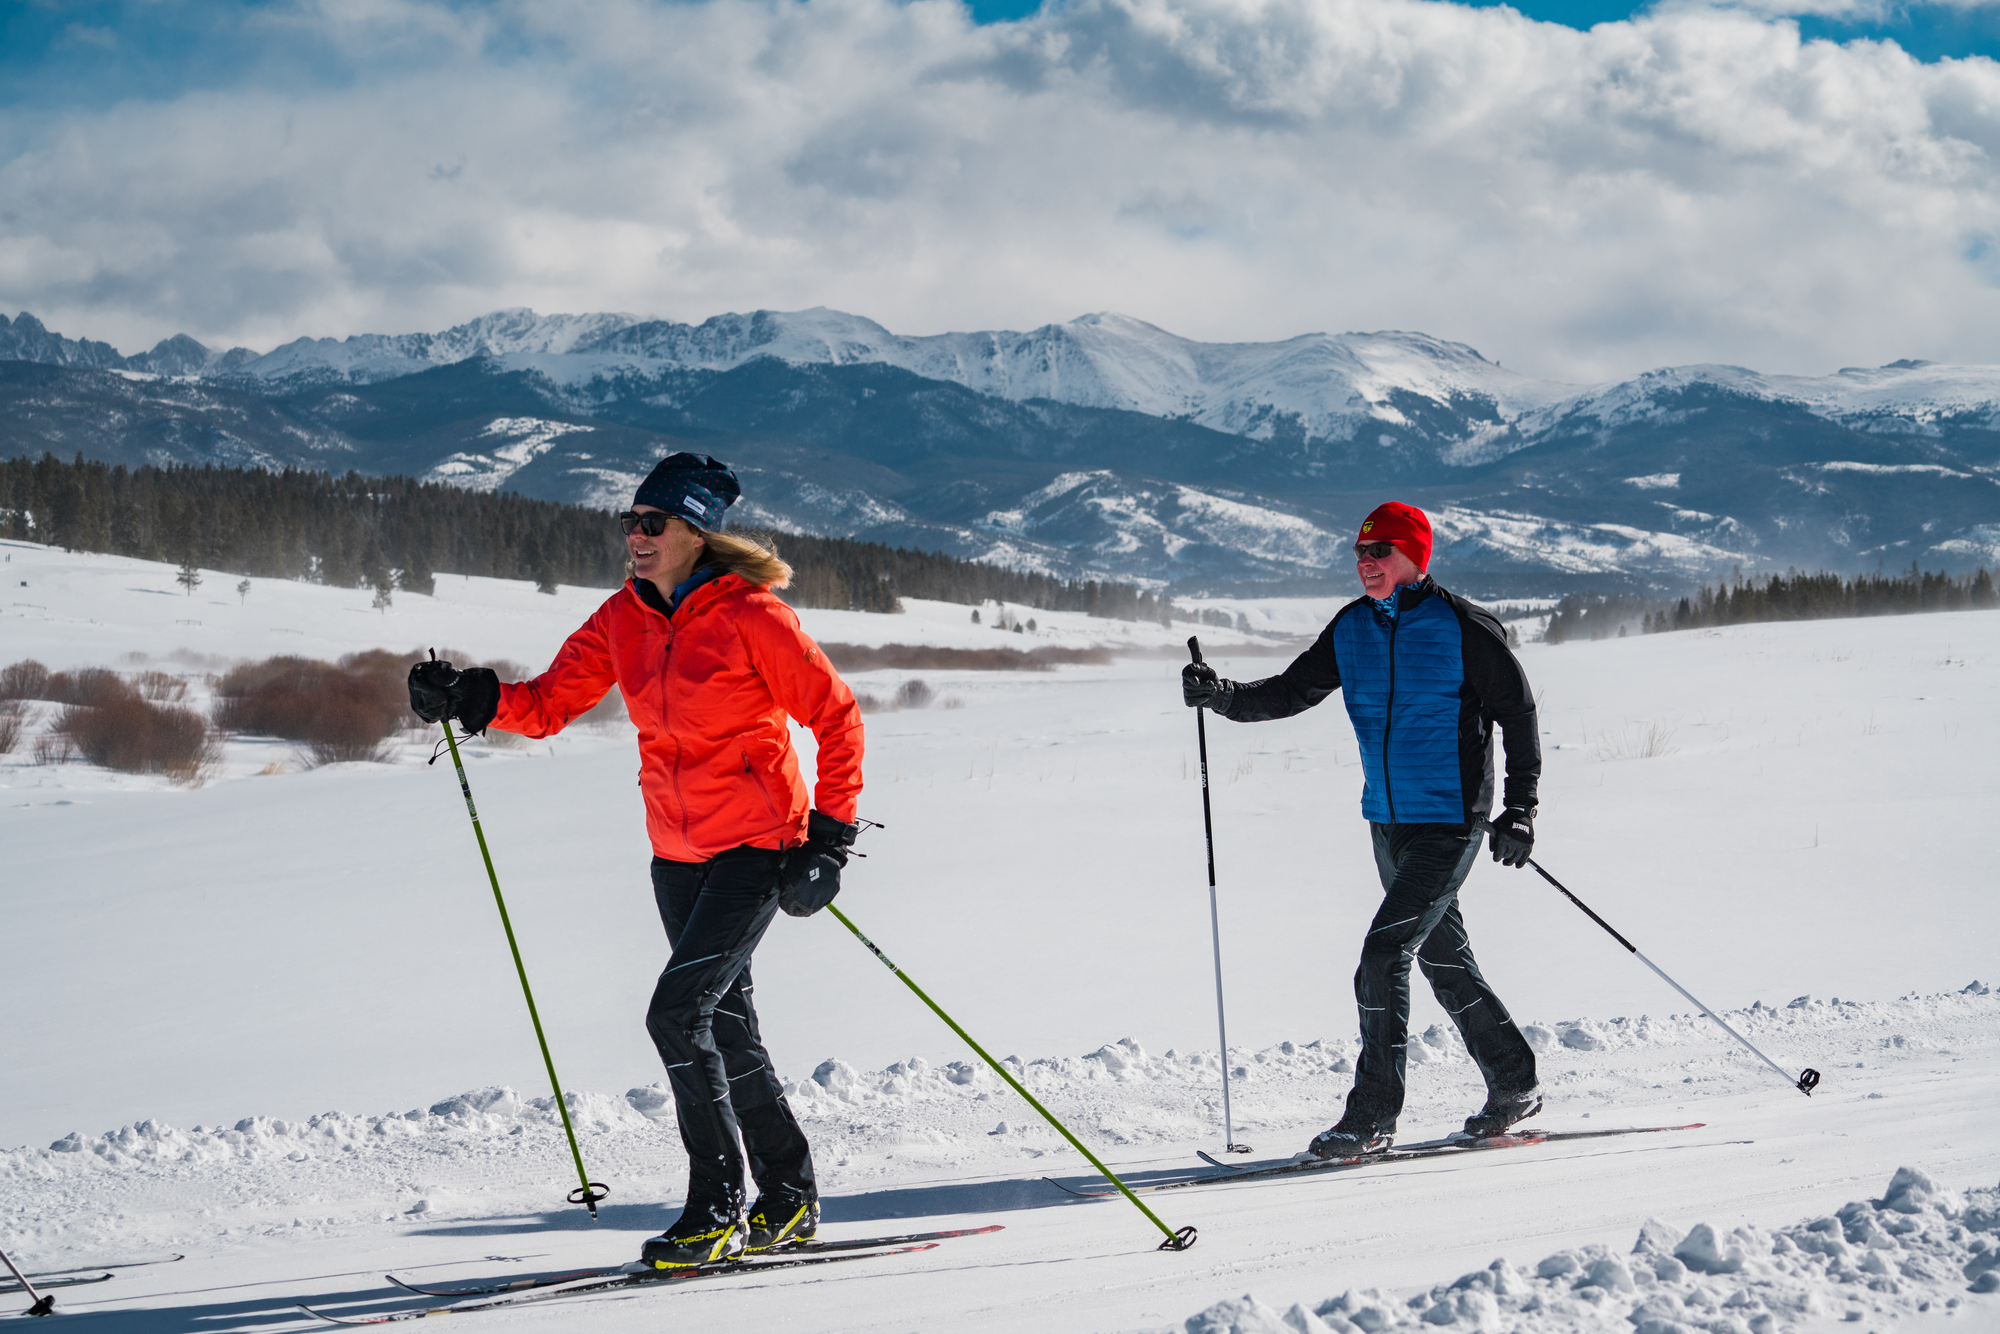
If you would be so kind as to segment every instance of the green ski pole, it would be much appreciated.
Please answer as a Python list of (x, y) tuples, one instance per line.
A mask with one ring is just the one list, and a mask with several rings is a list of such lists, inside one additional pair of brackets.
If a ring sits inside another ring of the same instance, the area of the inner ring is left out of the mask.
[(515, 936), (453, 734), (450, 718), (442, 719), (444, 735), (453, 762), (524, 994), (581, 1185), (566, 1196), (568, 1203), (585, 1205), (593, 1221), (597, 1220), (597, 1202), (610, 1194), (607, 1186), (589, 1180), (549, 1049)]
[(919, 985), (896, 965), (837, 907), (827, 904), (828, 910), (869, 950), (941, 1019), (1011, 1087), (1074, 1147), (1167, 1237), (1158, 1249), (1177, 1251), (1188, 1249), (1197, 1240), (1197, 1230), (1191, 1225), (1177, 1231), (1169, 1227), (1064, 1125), (1037, 1100), (1000, 1062), (996, 1060), (923, 991)]

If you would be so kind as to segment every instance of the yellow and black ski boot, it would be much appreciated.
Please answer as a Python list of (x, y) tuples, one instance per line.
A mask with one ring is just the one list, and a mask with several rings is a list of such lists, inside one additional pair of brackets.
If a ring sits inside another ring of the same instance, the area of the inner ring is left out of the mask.
[(748, 1215), (748, 1237), (745, 1247), (746, 1253), (759, 1253), (790, 1247), (814, 1238), (821, 1210), (816, 1195), (784, 1191), (761, 1194)]
[(662, 1235), (648, 1240), (642, 1250), (642, 1262), (655, 1269), (669, 1269), (713, 1263), (732, 1259), (744, 1253), (748, 1230), (739, 1213), (740, 1205), (734, 1201), (708, 1203), (690, 1202), (675, 1225)]

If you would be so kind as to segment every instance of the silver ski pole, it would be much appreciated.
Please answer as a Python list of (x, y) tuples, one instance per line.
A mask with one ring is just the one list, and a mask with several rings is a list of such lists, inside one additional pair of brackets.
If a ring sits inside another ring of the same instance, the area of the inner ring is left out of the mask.
[[(1250, 1153), (1252, 1146), (1237, 1143), (1233, 1133), (1229, 1078), (1229, 1046), (1227, 1042), (1223, 980), (1219, 935), (1219, 918), (1205, 732), (1205, 709), (1197, 707), (1198, 746), (1206, 848), (1219, 1039), (1221, 1055), (1225, 1128), (1225, 1151), (1233, 1153)], [(1188, 643), (1193, 662), (1200, 665), (1203, 661), (1197, 636), (1190, 636)]]
[(0, 1260), (20, 1284), (33, 1303), (24, 1314), (35, 1316), (43, 1316), (53, 1313), (55, 1299), (53, 1294), (39, 1294), (23, 1273), (4, 1252), (0, 1250)]
[[(1530, 857), (1526, 864), (1536, 872), (1671, 987), (1780, 1076), (1809, 1097), (1822, 1078), (1819, 1071), (1812, 1068), (1805, 1068), (1796, 1079), (1757, 1048), (1712, 1010), (1695, 997), (1643, 954), (1633, 944)], [(1487, 821), (1479, 821), (1479, 827), (1490, 834), (1492, 827)]]

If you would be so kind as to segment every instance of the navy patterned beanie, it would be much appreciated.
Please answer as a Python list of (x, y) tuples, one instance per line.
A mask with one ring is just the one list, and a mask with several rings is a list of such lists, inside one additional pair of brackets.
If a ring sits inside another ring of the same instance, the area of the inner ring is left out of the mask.
[(637, 490), (632, 504), (652, 506), (681, 518), (704, 531), (720, 531), (726, 510), (742, 493), (732, 469), (710, 456), (679, 451), (660, 462)]

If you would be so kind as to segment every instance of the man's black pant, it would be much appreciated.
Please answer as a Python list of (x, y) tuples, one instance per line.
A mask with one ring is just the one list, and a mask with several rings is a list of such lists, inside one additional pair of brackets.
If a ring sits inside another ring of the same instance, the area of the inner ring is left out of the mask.
[(814, 1193), (814, 1172), (809, 1147), (786, 1102), (757, 1028), (749, 959), (776, 914), (781, 852), (742, 846), (699, 864), (653, 858), (651, 870), (656, 900), (673, 952), (657, 985), (647, 1015), (647, 1028), (666, 1066), (683, 1142), (690, 1159), (689, 1203), (735, 1203), (741, 1201), (746, 1151), (751, 1174), (760, 1191), (788, 1190)]
[(1508, 1094), (1532, 1088), (1537, 1081), (1533, 1051), (1477, 967), (1457, 903), (1457, 894), (1480, 850), (1481, 840), (1471, 826), (1451, 824), (1371, 824), (1374, 854), (1385, 895), (1365, 941), (1355, 979), (1362, 1047), (1344, 1121), (1358, 1122), (1385, 1133), (1393, 1131), (1404, 1102), (1410, 965), (1414, 956), (1442, 1006), (1449, 1012), (1491, 1093)]

